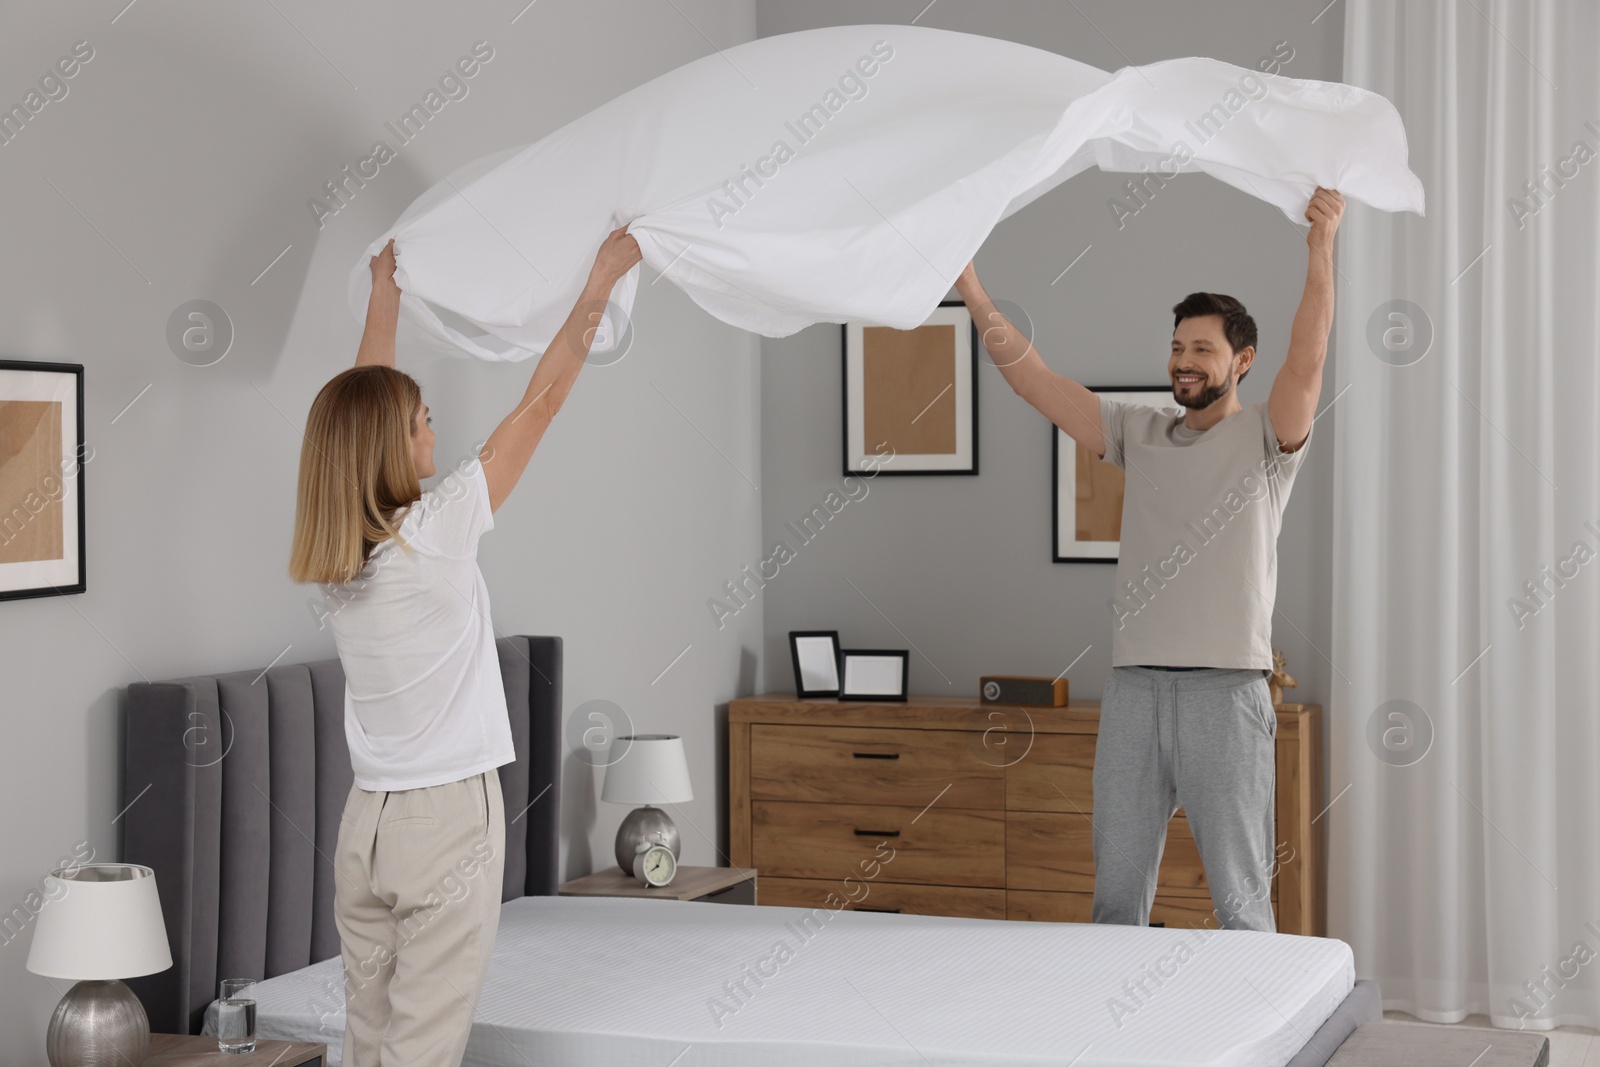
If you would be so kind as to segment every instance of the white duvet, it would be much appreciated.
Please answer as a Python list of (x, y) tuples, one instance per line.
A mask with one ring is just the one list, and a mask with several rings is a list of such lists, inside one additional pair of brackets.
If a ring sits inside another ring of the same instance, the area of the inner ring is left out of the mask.
[[(862, 321), (906, 329), (923, 323), (997, 223), (1090, 165), (1109, 171), (1152, 172), (1161, 179), (1199, 170), (1277, 206), (1298, 224), (1316, 185), (1382, 210), (1423, 212), (1423, 190), (1408, 166), (1405, 130), (1385, 98), (1350, 85), (1273, 76), (1207, 58), (1179, 58), (1110, 73), (1057, 54), (999, 39), (908, 25), (835, 26), (764, 38), (708, 55), (633, 89), (531, 145), (512, 148), (463, 167), (420, 196), (369, 248), (352, 270), (347, 296), (359, 321), (370, 293), (369, 257), (395, 238), (403, 316), (466, 354), (489, 360), (520, 360), (543, 351), (572, 308), (604, 234), (625, 223), (641, 247), (644, 263), (722, 321), (768, 336), (785, 336), (815, 322)], [(620, 341), (641, 273), (637, 267), (612, 291), (613, 306), (593, 348), (603, 352)], [(441, 319), (438, 308), (465, 320), (464, 330)]]
[[(499, 931), (463, 1063), (465, 1067), (1042, 1067), (1283, 1067), (1348, 995), (1355, 982), (1351, 950), (1339, 940), (1269, 933), (1031, 922), (601, 897), (523, 897), (502, 904)], [(344, 1022), (341, 961), (335, 957), (257, 985), (257, 1029), (261, 1037), (328, 1043), (330, 1067), (339, 1065)]]

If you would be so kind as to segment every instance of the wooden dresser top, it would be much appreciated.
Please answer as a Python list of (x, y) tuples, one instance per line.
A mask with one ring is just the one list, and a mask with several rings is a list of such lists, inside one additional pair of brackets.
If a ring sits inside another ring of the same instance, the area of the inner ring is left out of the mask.
[(797, 699), (792, 692), (777, 692), (729, 700), (729, 722), (896, 726), (909, 728), (985, 730), (1004, 725), (1023, 726), (1031, 719), (1035, 726), (1098, 723), (1100, 701), (1071, 700), (1065, 708), (1029, 707), (981, 703), (977, 696), (914, 696), (906, 701), (859, 701), (830, 698)]
[[(797, 699), (791, 690), (729, 700), (729, 723), (762, 723), (975, 730), (1006, 729), (1050, 733), (1094, 732), (1098, 727), (1100, 700), (1071, 699), (1064, 708), (981, 703), (977, 696), (914, 696), (906, 701), (850, 701), (833, 698)], [(1287, 719), (1294, 720), (1314, 705), (1279, 704), (1280, 729)]]

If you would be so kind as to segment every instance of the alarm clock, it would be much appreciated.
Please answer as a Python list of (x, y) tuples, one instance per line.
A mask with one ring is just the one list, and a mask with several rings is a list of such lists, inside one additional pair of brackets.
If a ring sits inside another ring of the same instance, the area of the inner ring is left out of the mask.
[(650, 887), (661, 887), (670, 883), (676, 872), (676, 860), (670, 848), (658, 841), (640, 842), (637, 847), (632, 869), (633, 876), (644, 885)]

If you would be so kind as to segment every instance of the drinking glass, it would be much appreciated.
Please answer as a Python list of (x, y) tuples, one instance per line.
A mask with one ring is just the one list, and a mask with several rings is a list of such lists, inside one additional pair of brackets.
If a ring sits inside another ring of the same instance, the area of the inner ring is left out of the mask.
[(256, 1044), (256, 1019), (255, 980), (243, 979), (222, 980), (218, 1011), (218, 1039), (220, 1052), (240, 1054), (254, 1052)]

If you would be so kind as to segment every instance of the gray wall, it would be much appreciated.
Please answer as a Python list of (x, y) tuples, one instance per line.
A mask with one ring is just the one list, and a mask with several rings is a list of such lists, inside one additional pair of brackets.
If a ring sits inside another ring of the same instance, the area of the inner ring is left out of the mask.
[[(86, 364), (88, 593), (0, 604), (0, 914), (23, 904), (44, 874), (85, 841), (100, 861), (118, 859), (120, 693), (129, 682), (332, 657), (335, 648), (285, 574), (302, 422), (318, 387), (353, 360), (360, 329), (343, 304), (346, 273), (365, 245), (416, 195), (464, 161), (536, 138), (654, 75), (755, 34), (749, 0), (538, 2), (512, 24), (523, 2), (214, 4), (195, 2), (108, 4), (33, 5), (10, 13), (0, 44), (0, 101), (9, 107), (77, 40), (88, 40), (95, 56), (0, 154), (4, 254), (0, 256), (0, 357)], [(671, 285), (641, 286), (635, 347), (618, 365), (588, 368), (480, 550), (499, 633), (561, 634), (566, 640), (566, 707), (574, 715), (595, 699), (621, 705), (639, 728), (684, 733), (699, 795), (681, 810), (685, 862), (712, 865), (722, 799), (715, 707), (754, 688), (761, 613), (749, 611), (719, 632), (703, 603), (759, 545), (759, 420), (757, 342), (707, 316)], [(401, 347), (400, 366), (418, 375), (434, 412), (441, 470), (489, 432), (520, 396), (533, 364), (483, 365)], [(366, 157), (384, 130), (480, 38), (495, 49), (462, 98), (448, 102), (411, 143), (319, 230), (306, 203), (342, 166)], [(0, 1065), (42, 1064), (48, 1015), (68, 985), (23, 970), (31, 934), (26, 924), (0, 953)], [(564, 797), (566, 875), (605, 865), (621, 808), (597, 803), (599, 774), (572, 758)], [(164, 339), (169, 313), (195, 297), (222, 305), (237, 330), (230, 352), (212, 367), (181, 363)]]
[[(1110, 668), (1113, 565), (1051, 562), (1050, 426), (985, 363), (979, 383), (980, 475), (876, 477), (862, 499), (848, 503), (760, 593), (765, 609), (764, 688), (793, 689), (787, 634), (791, 629), (837, 629), (845, 646), (911, 649), (910, 684), (914, 694), (973, 694), (983, 673), (1056, 675), (1077, 659), (1067, 676), (1074, 696), (1098, 698)], [(1165, 384), (1172, 305), (1192, 290), (1221, 291), (1241, 298), (1258, 322), (1256, 365), (1240, 389), (1243, 404), (1265, 399), (1282, 360), (1307, 265), (1303, 232), (1270, 206), (1200, 174), (1173, 180), (1119, 230), (1106, 203), (1129, 177), (1090, 170), (999, 225), (975, 259), (989, 294), (1022, 307), (1033, 321), (1036, 344), (1052, 369), (1090, 385)], [(1203, 5), (1087, 0), (1070, 5), (1004, 0), (940, 0), (917, 23), (1032, 44), (1108, 70), (1186, 55), (1210, 56), (1253, 69), (1284, 40), (1295, 52), (1282, 71), (1286, 76), (1338, 80), (1342, 66), (1342, 11), (1337, 8), (1312, 23), (1322, 6), (1245, 0)], [(811, 510), (841, 479), (840, 328), (821, 324), (790, 337), (762, 340), (764, 543), (793, 538), (782, 527)], [(1284, 517), (1274, 639), (1301, 685), (1288, 698), (1325, 703), (1332, 671), (1323, 654), (1330, 646), (1331, 420), (1321, 420)], [(761, 36), (838, 23), (902, 23), (917, 17), (927, 0), (816, 0), (801, 4), (763, 0), (758, 7)], [(1051, 283), (1086, 246), (1093, 246), (1059, 282)], [(1332, 369), (1327, 369), (1323, 404), (1332, 398)]]
[[(300, 424), (317, 387), (352, 359), (360, 329), (343, 306), (344, 275), (362, 247), (418, 193), (463, 161), (543, 134), (656, 73), (749, 37), (838, 22), (909, 22), (925, 2), (678, 0), (669, 5), (536, 3), (505, 2), (231, 5), (113, 2), (92, 13), (80, 5), (31, 7), (0, 41), (0, 103), (10, 106), (75, 41), (88, 40), (96, 55), (0, 154), (6, 255), (0, 257), (0, 357), (81, 362), (87, 367), (89, 593), (1, 604), (0, 910), (20, 906), (45, 872), (86, 843), (100, 860), (118, 856), (120, 691), (130, 682), (328, 657), (335, 649), (285, 575)], [(971, 693), (981, 672), (1055, 673), (1092, 644), (1069, 676), (1080, 695), (1097, 696), (1108, 667), (1110, 566), (1050, 564), (1047, 426), (987, 367), (981, 388), (982, 474), (976, 478), (875, 479), (753, 602), (719, 630), (705, 603), (840, 480), (838, 327), (760, 342), (709, 319), (671, 286), (644, 286), (635, 317), (639, 340), (619, 365), (589, 368), (480, 552), (499, 633), (560, 633), (567, 639), (567, 709), (575, 734), (609, 701), (641, 728), (684, 732), (699, 796), (680, 812), (686, 863), (722, 863), (721, 707), (730, 696), (789, 686), (788, 629), (837, 626), (850, 644), (912, 647), (915, 691)], [(1104, 204), (1121, 180), (1091, 171), (1002, 225), (978, 257), (990, 292), (1027, 307), (1051, 365), (1094, 385), (1161, 382), (1171, 303), (1197, 287), (1236, 293), (1258, 316), (1262, 352), (1243, 399), (1263, 399), (1281, 356), (1303, 273), (1303, 238), (1271, 209), (1199, 176), (1173, 184), (1118, 233)], [(1282, 39), (1295, 47), (1290, 76), (1338, 78), (1341, 12), (1255, 2), (1212, 5), (1202, 21), (1188, 4), (1051, 4), (940, 0), (918, 22), (1026, 41), (1105, 68), (1197, 53), (1252, 66)], [(1308, 699), (1326, 697), (1330, 448), (1323, 423), (1284, 520), (1277, 634)], [(403, 344), (400, 365), (418, 375), (435, 413), (441, 468), (492, 428), (524, 386), (532, 365), (482, 366)], [(481, 38), (496, 56), (396, 159), (319, 229), (306, 203)], [(45, 1022), (65, 985), (26, 973), (27, 925), (0, 950), (1, 1066), (41, 1063)], [(564, 873), (603, 865), (621, 811), (597, 802), (599, 776), (571, 758), (565, 795)], [(222, 305), (237, 332), (226, 358), (205, 368), (178, 361), (164, 339), (169, 314), (196, 297)], [(1058, 285), (1051, 280), (1087, 243), (1095, 246)]]

